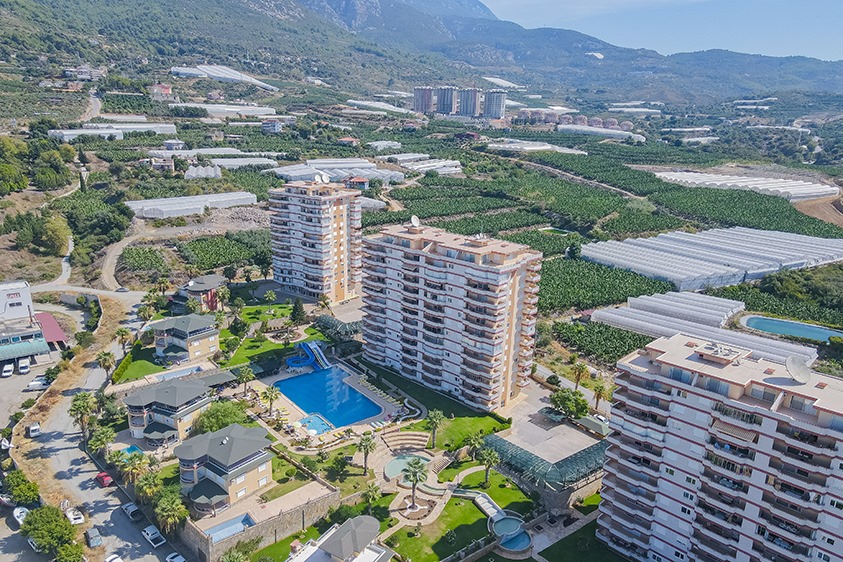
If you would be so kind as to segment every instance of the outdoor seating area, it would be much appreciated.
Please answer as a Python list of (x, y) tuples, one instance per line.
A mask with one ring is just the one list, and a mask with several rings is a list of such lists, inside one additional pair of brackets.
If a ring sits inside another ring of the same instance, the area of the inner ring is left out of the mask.
[(385, 419), (380, 421), (376, 421), (371, 423), (372, 428), (376, 430), (384, 428), (394, 423), (398, 423), (419, 417), (421, 413), (419, 409), (411, 405), (409, 401), (405, 399), (399, 399), (387, 392), (369, 382), (366, 375), (360, 374), (358, 378), (359, 385), (363, 388), (376, 395), (385, 401), (399, 408), (394, 418)]

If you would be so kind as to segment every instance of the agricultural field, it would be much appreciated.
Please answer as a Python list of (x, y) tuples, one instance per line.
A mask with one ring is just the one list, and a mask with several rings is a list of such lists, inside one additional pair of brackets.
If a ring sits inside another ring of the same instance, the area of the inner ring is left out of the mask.
[(198, 238), (179, 245), (179, 251), (187, 262), (196, 266), (201, 270), (211, 270), (233, 264), (239, 264), (251, 261), (255, 257), (257, 249), (227, 235), (225, 236), (214, 236)]
[(118, 259), (118, 267), (133, 272), (165, 272), (167, 269), (167, 265), (159, 248), (147, 246), (131, 246), (125, 248)]
[(579, 259), (553, 259), (544, 261), (542, 268), (538, 308), (543, 314), (561, 313), (572, 309), (582, 310), (625, 302), (630, 297), (668, 292), (675, 288), (670, 283), (650, 279), (626, 270), (616, 269)]
[(629, 209), (624, 209), (616, 216), (599, 226), (602, 231), (616, 238), (624, 238), (649, 233), (656, 233), (664, 231), (680, 229), (688, 224), (681, 219), (664, 213), (652, 213)]
[(548, 224), (548, 219), (536, 213), (519, 210), (515, 211), (489, 214), (479, 214), (472, 217), (436, 222), (434, 226), (462, 235), (487, 234), (495, 237), (499, 232), (544, 224)]
[(843, 312), (819, 304), (809, 300), (777, 296), (763, 291), (754, 285), (745, 284), (720, 288), (713, 288), (706, 291), (710, 295), (745, 302), (747, 311), (758, 312), (773, 316), (804, 321), (823, 325), (843, 330)]
[(573, 234), (565, 235), (551, 231), (537, 230), (529, 230), (503, 236), (502, 238), (508, 241), (529, 246), (534, 249), (541, 252), (547, 257), (566, 253), (571, 243), (575, 241), (582, 243), (586, 240), (581, 236), (577, 234)]
[[(449, 197), (431, 199), (414, 199), (405, 201), (406, 210), (394, 212), (385, 211), (363, 214), (362, 223), (364, 228), (386, 224), (392, 224), (406, 222), (413, 214), (422, 219), (426, 219), (472, 213), (476, 213), (517, 206), (519, 202), (508, 199), (493, 197), (470, 197), (459, 199), (453, 199)], [(447, 192), (442, 190), (441, 195), (446, 196)]]
[(552, 330), (554, 338), (569, 348), (575, 349), (580, 354), (611, 365), (621, 358), (653, 341), (651, 337), (623, 330), (603, 324), (592, 322), (585, 324), (566, 322), (554, 322)]

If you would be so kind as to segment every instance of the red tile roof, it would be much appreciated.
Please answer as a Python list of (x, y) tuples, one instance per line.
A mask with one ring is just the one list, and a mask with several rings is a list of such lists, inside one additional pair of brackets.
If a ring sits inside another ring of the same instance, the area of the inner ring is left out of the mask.
[(58, 323), (51, 314), (44, 312), (39, 312), (34, 314), (39, 323), (40, 323), (44, 337), (48, 343), (63, 342), (67, 342), (67, 337)]

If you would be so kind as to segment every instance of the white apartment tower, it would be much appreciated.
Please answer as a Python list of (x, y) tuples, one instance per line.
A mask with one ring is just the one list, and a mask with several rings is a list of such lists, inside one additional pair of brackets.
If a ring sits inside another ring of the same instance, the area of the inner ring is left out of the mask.
[(414, 91), (413, 110), (417, 113), (428, 114), (433, 112), (435, 108), (434, 99), (434, 95), (435, 89), (432, 87), (415, 87)]
[(505, 116), (506, 112), (507, 90), (494, 89), (486, 92), (484, 100), (484, 109), (483, 113), (484, 117), (491, 119), (501, 119)]
[(785, 365), (751, 357), (752, 352), (679, 334), (658, 340), (619, 361), (611, 424), (598, 526), (598, 537), (631, 559), (661, 562), (773, 562), (843, 562), (843, 379), (814, 373), (795, 362)]
[(478, 88), (467, 88), (459, 91), (459, 115), (463, 116), (478, 117), (481, 112), (481, 98), (482, 90)]
[(454, 87), (447, 87), (439, 87), (437, 90), (437, 96), (436, 109), (437, 113), (449, 115), (457, 112), (459, 99), (458, 94), (458, 89)]
[(400, 374), (421, 384), (453, 396), (463, 403), (478, 410), (491, 411), (505, 405), (527, 382), (532, 368), (541, 254), (526, 246), (479, 236), (468, 237), (421, 225), (414, 219), (411, 224), (385, 227), (377, 236), (365, 238), (363, 255), (364, 355), (368, 360), (397, 370)]
[(312, 299), (324, 294), (331, 303), (339, 303), (357, 296), (356, 287), (360, 280), (361, 207), (359, 190), (348, 189), (342, 184), (307, 182), (289, 182), (282, 188), (270, 190), (270, 205), (273, 212), (271, 220), (271, 243), (273, 258), (273, 278), (288, 290)]

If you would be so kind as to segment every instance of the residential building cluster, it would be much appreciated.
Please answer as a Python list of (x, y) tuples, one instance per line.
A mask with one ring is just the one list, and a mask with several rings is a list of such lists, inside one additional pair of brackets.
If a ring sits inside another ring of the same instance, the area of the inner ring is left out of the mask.
[(418, 113), (431, 114), (456, 115), (468, 117), (484, 117), (488, 119), (501, 119), (505, 116), (507, 96), (507, 90), (495, 89), (485, 91), (478, 88), (459, 88), (448, 86), (437, 87), (421, 86), (414, 88), (413, 104), (414, 111)]
[(59, 359), (59, 352), (66, 347), (66, 336), (52, 315), (45, 313), (35, 313), (29, 283), (21, 280), (0, 283), (0, 366), (10, 365), (19, 371), (28, 370), (29, 365), (50, 363)]

